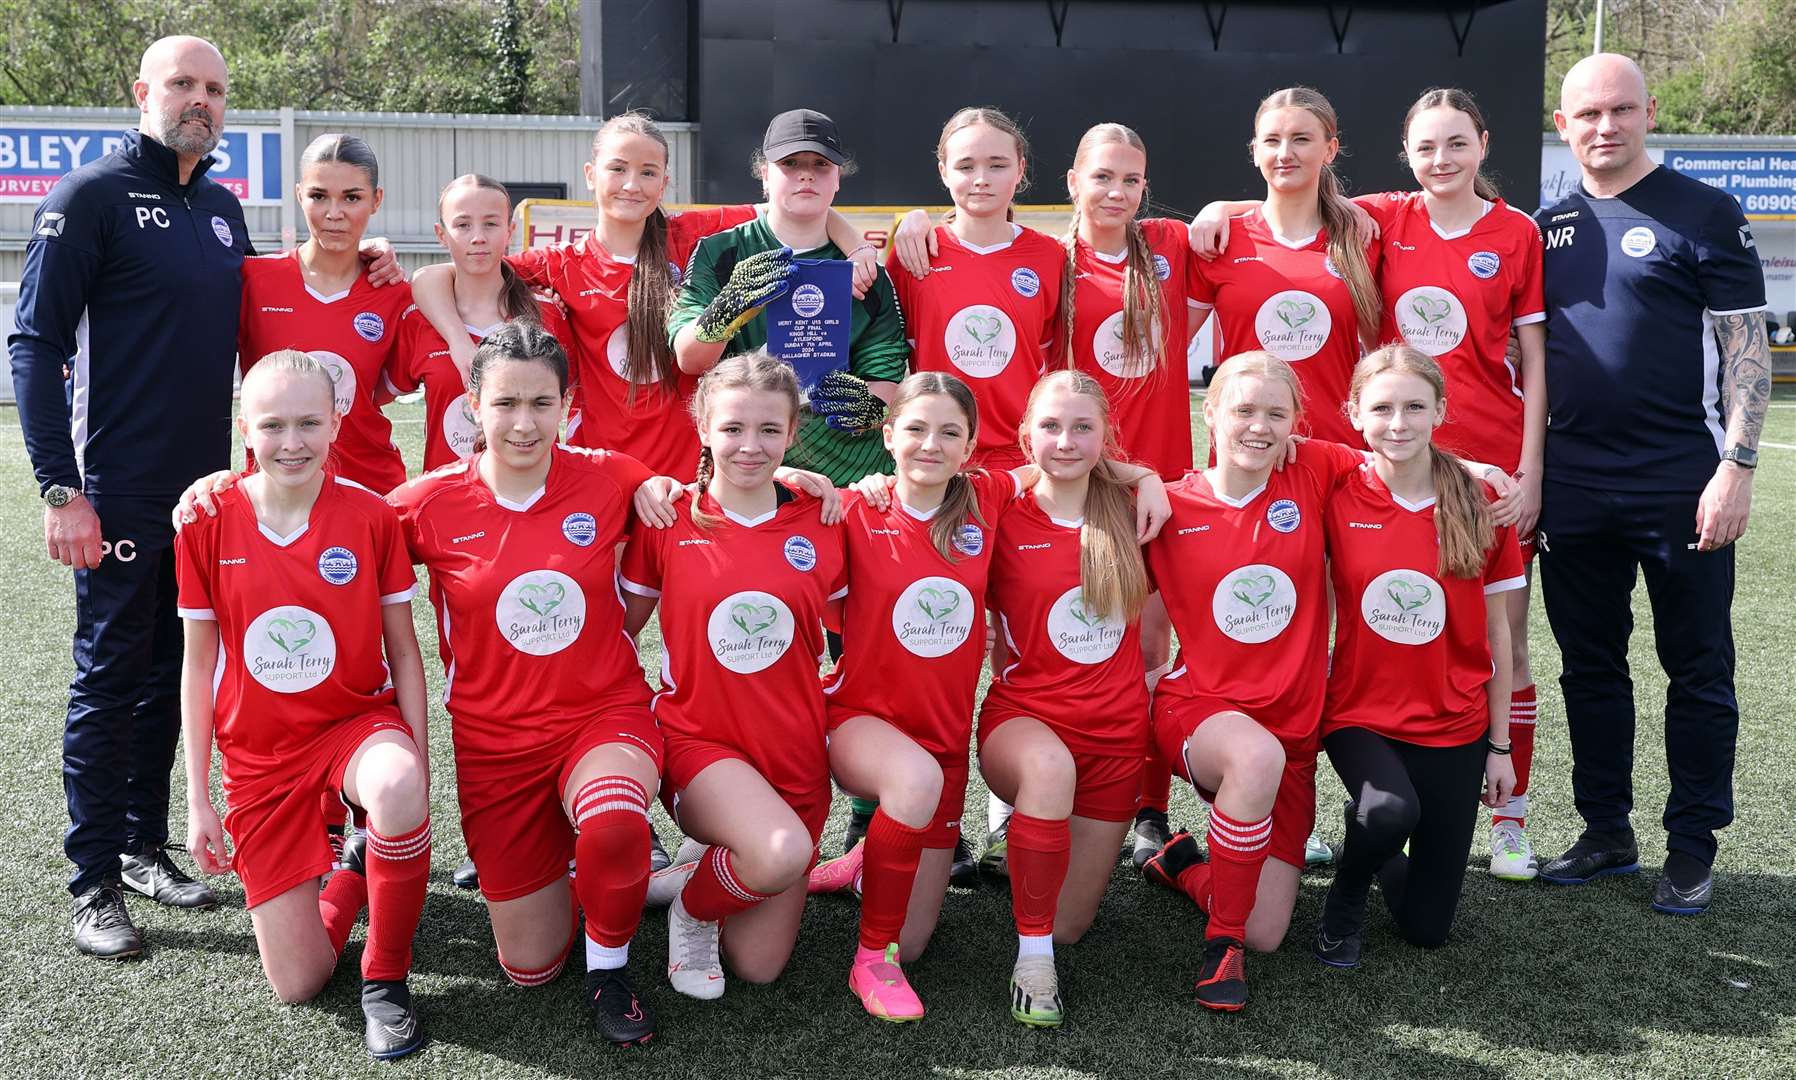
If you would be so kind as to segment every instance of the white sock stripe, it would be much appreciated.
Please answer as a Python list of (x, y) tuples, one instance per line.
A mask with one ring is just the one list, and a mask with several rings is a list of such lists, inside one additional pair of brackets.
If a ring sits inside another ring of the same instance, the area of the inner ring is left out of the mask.
[(590, 819), (608, 812), (617, 811), (629, 812), (638, 814), (647, 819), (648, 815), (647, 809), (639, 803), (627, 800), (615, 800), (588, 807), (581, 811), (576, 820), (577, 825), (583, 824)]
[(1269, 816), (1256, 822), (1242, 823), (1231, 820), (1218, 813), (1212, 812), (1209, 831), (1212, 838), (1227, 842), (1232, 846), (1238, 846), (1266, 838), (1271, 834), (1273, 819)]
[(646, 812), (647, 802), (640, 787), (626, 787), (621, 785), (598, 788), (590, 786), (577, 794), (575, 801), (575, 816), (584, 816), (587, 807), (598, 801), (624, 801)]
[(721, 846), (711, 848), (713, 869), (724, 888), (738, 899), (746, 903), (757, 903), (764, 898), (753, 893), (735, 879), (727, 864), (727, 849)]
[(1252, 851), (1268, 842), (1272, 831), (1269, 829), (1252, 835), (1237, 836), (1211, 831), (1209, 837), (1212, 846), (1238, 851)]
[(518, 986), (527, 988), (544, 985), (558, 977), (564, 968), (567, 961), (563, 958), (550, 967), (541, 971), (527, 971), (511, 967), (501, 959), (499, 963), (509, 980)]
[(429, 851), (432, 843), (433, 830), (428, 820), (418, 832), (398, 839), (382, 837), (371, 831), (368, 832), (368, 850), (390, 861), (400, 861), (416, 857)]
[(621, 776), (610, 776), (591, 781), (577, 792), (576, 799), (584, 798), (595, 792), (616, 792), (625, 793), (646, 803), (648, 795), (645, 788), (632, 778)]

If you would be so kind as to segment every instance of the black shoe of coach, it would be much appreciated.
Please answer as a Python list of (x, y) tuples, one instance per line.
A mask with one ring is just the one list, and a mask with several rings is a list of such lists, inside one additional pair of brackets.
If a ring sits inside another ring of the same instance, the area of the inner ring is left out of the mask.
[(1560, 885), (1581, 885), (1604, 876), (1636, 873), (1639, 869), (1637, 844), (1632, 832), (1611, 835), (1586, 830), (1574, 844), (1562, 854), (1541, 866), (1538, 875), (1541, 880)]
[(120, 885), (116, 882), (104, 882), (78, 895), (73, 902), (72, 920), (74, 944), (80, 952), (107, 959), (121, 959), (137, 957), (142, 953), (142, 940), (126, 909)]
[(124, 886), (163, 905), (177, 908), (207, 910), (217, 906), (217, 897), (209, 887), (193, 879), (176, 865), (164, 847), (145, 847), (138, 855), (121, 855), (121, 876)]

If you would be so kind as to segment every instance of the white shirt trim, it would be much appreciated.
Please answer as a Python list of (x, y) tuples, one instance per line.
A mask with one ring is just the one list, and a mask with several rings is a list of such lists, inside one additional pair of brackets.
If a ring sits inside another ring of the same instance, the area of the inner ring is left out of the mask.
[(1311, 246), (1320, 235), (1320, 231), (1311, 234), (1307, 237), (1298, 240), (1286, 239), (1268, 224), (1268, 232), (1277, 244), (1291, 250), (1300, 250)]
[(194, 609), (177, 607), (178, 616), (182, 618), (203, 621), (217, 621), (217, 615), (213, 609)]
[(507, 499), (493, 491), (493, 497), (496, 503), (503, 508), (515, 512), (528, 512), (546, 493), (546, 485), (537, 489), (525, 499), (520, 502)]
[(828, 596), (828, 601), (833, 601), (841, 599), (847, 596), (849, 592), (849, 586), (845, 586)]
[(1076, 519), (1063, 519), (1048, 515), (1049, 520), (1055, 524), (1065, 528), (1082, 528), (1084, 521), (1083, 517)]
[(285, 548), (289, 546), (305, 534), (309, 528), (309, 521), (301, 526), (291, 534), (284, 537), (263, 523), (259, 519), (256, 526), (262, 535), (277, 546)]
[(1099, 251), (1093, 246), (1091, 252), (1095, 258), (1112, 265), (1120, 265), (1126, 262), (1128, 255), (1127, 247), (1121, 252), (1113, 254)]
[(1449, 232), (1442, 229), (1429, 215), (1429, 224), (1438, 237), (1445, 240), (1455, 240), (1468, 235), (1492, 208), (1494, 204), (1486, 200), (1481, 200), (1481, 209), (1477, 219), (1470, 225), (1462, 229)]
[(416, 586), (410, 586), (399, 592), (383, 595), (379, 598), (381, 605), (409, 604), (415, 596)]
[(1755, 307), (1717, 311), (1711, 310), (1707, 313), (1713, 316), (1724, 316), (1746, 314), (1771, 310), (1769, 302)]
[(778, 513), (778, 505), (774, 509), (752, 519), (745, 517), (725, 508), (722, 509), (723, 515), (729, 520), (743, 527), (754, 528), (772, 519)]
[(926, 511), (918, 510), (906, 504), (902, 500), (894, 499), (898, 506), (909, 516), (918, 521), (931, 521), (936, 516), (940, 509), (940, 504)]
[[(987, 246), (974, 245), (962, 239), (955, 233), (955, 240), (963, 247), (974, 254), (983, 255), (995, 253), (1010, 247), (1021, 234), (1022, 227), (1016, 223), (1010, 222), (1012, 233), (1011, 238), (995, 245)], [(950, 228), (950, 233), (954, 231)]]
[(1529, 582), (1525, 575), (1510, 578), (1490, 583), (1485, 586), (1483, 591), (1486, 596), (1526, 588)]
[(319, 292), (309, 285), (303, 282), (303, 267), (302, 269), (302, 284), (306, 292), (319, 303), (326, 304), (332, 304), (346, 298), (353, 289), (346, 289), (334, 294), (327, 295)]
[(632, 581), (619, 574), (617, 580), (623, 590), (639, 596), (650, 598), (658, 598), (661, 594), (660, 590)]
[[(1242, 509), (1254, 501), (1265, 492), (1269, 481), (1264, 481), (1248, 494), (1238, 500), (1231, 498), (1220, 491), (1214, 483), (1210, 482), (1212, 494), (1217, 500), (1235, 509)], [(1207, 483), (1210, 478), (1206, 477)]]
[(1548, 320), (1545, 312), (1537, 312), (1526, 315), (1520, 316), (1512, 320), (1512, 326), (1520, 327), (1519, 326), (1543, 323)]
[(1409, 501), (1387, 490), (1393, 502), (1401, 508), (1414, 513), (1429, 509), (1436, 505), (1437, 499), (1432, 497), (1416, 502)]

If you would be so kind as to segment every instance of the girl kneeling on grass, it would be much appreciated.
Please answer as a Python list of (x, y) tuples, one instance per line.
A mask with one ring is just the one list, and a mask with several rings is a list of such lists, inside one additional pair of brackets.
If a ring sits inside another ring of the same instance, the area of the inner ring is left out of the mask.
[(653, 1013), (641, 1003), (626, 967), (647, 887), (650, 853), (649, 805), (659, 786), (662, 740), (616, 586), (616, 553), (632, 521), (632, 500), (649, 470), (628, 455), (555, 444), (569, 396), (568, 359), (558, 341), (538, 324), (508, 323), (486, 336), (475, 353), (469, 391), (480, 435), (471, 458), (421, 477), (392, 493), (413, 559), (429, 567), (448, 683), (444, 704), (452, 717), (462, 829), (479, 872), (502, 969), (520, 987), (545, 986), (559, 974), (579, 930), (586, 963), (585, 997), (601, 1038), (617, 1046), (647, 1043), (656, 1031)]
[(1509, 736), (1510, 671), (1507, 593), (1527, 586), (1514, 528), (1492, 523), (1493, 492), (1466, 474), (1456, 457), (1431, 443), (1448, 410), (1443, 378), (1435, 360), (1411, 346), (1392, 344), (1359, 361), (1349, 389), (1350, 417), (1373, 452), (1372, 465), (1353, 476), (1330, 496), (1326, 518), (1332, 577), (1340, 614), (1322, 724), (1324, 746), (1348, 793), (1346, 837), (1313, 949), (1319, 960), (1336, 967), (1358, 966), (1368, 890), (1375, 875), (1402, 937), (1429, 948), (1443, 944), (1454, 920), (1477, 816), (1479, 788), (1486, 806), (1502, 806), (1516, 785)]
[(1019, 439), (1040, 475), (1013, 503), (997, 531), (990, 581), (991, 597), (1011, 660), (994, 681), (982, 706), (978, 734), (980, 768), (993, 793), (1016, 808), (1007, 828), (1009, 872), (1019, 948), (1011, 982), (1013, 1018), (1035, 1027), (1060, 1025), (1064, 1013), (1052, 951), (1055, 943), (1077, 942), (1091, 925), (1134, 811), (1149, 734), (1138, 619), (1149, 589), (1139, 546), (1142, 536), (1130, 491), (1107, 459), (1116, 453), (1107, 400), (1095, 380), (1083, 372), (1062, 370), (1040, 379), (1027, 403)]
[[(186, 632), (181, 701), (190, 795), (188, 848), (208, 874), (236, 873), (242, 881), (265, 974), (283, 1002), (307, 1001), (327, 982), (362, 905), (370, 908), (362, 993), (368, 1051), (381, 1059), (418, 1050), (424, 1038), (405, 982), (426, 888), (430, 852), (425, 689), (409, 604), (415, 584), (396, 517), (379, 496), (324, 469), (341, 422), (329, 373), (308, 354), (288, 349), (262, 358), (244, 378), (238, 426), (259, 470), (218, 498), (218, 514), (184, 527), (177, 539), (179, 606)], [(318, 806), (326, 791), (367, 812), (369, 828), (346, 843), (342, 865), (319, 890), (333, 860)], [(215, 734), (224, 765), (226, 812), (223, 828), (210, 800), (210, 757)], [(225, 831), (235, 841), (235, 854), (226, 854)]]
[(781, 973), (794, 946), (806, 893), (806, 879), (831, 799), (818, 659), (824, 650), (823, 618), (847, 592), (841, 530), (823, 524), (822, 503), (776, 482), (774, 474), (797, 435), (802, 400), (793, 368), (758, 352), (721, 361), (698, 382), (692, 405), (702, 447), (698, 476), (701, 487), (688, 512), (663, 529), (638, 521), (619, 568), (627, 605), (626, 631), (637, 635), (659, 602), (663, 643), (662, 690), (653, 703), (665, 740), (663, 799), (687, 836), (703, 846), (694, 860), (661, 873), (687, 877), (669, 913), (669, 977), (676, 991), (708, 1000), (724, 992), (723, 953), (738, 976), (762, 984)]

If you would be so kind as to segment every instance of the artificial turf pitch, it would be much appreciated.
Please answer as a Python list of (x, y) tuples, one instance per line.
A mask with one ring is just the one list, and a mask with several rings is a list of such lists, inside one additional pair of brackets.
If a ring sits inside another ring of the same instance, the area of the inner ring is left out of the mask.
[[(550, 987), (520, 991), (501, 976), (480, 897), (454, 888), (448, 876), (464, 854), (455, 811), (453, 766), (429, 609), (421, 596), (414, 608), (431, 684), (436, 849), (411, 983), (432, 1043), (402, 1063), (374, 1064), (362, 1050), (358, 966), (363, 930), (358, 927), (336, 976), (314, 1003), (283, 1007), (265, 985), (238, 883), (215, 879), (222, 906), (211, 913), (182, 913), (130, 898), (147, 944), (143, 960), (111, 964), (76, 955), (70, 945), (59, 758), (73, 612), (70, 573), (43, 555), (40, 512), (14, 409), (0, 411), (0, 565), (5, 571), (0, 700), (1, 919), (0, 1068), (8, 1077), (351, 1077), (355, 1076), (972, 1077), (1796, 1077), (1796, 554), (1796, 394), (1779, 392), (1766, 428), (1751, 528), (1740, 546), (1735, 618), (1741, 712), (1735, 825), (1722, 835), (1713, 912), (1691, 920), (1653, 914), (1646, 904), (1663, 852), (1663, 692), (1643, 588), (1637, 591), (1633, 656), (1640, 727), (1635, 775), (1643, 873), (1574, 889), (1499, 882), (1484, 874), (1480, 828), (1455, 932), (1446, 948), (1425, 952), (1400, 943), (1375, 901), (1363, 969), (1345, 974), (1322, 968), (1307, 952), (1328, 874), (1306, 874), (1286, 947), (1248, 961), (1253, 999), (1244, 1014), (1208, 1015), (1190, 997), (1201, 948), (1201, 918), (1183, 898), (1148, 887), (1121, 862), (1092, 932), (1057, 955), (1069, 1020), (1059, 1031), (1025, 1029), (1008, 1018), (1007, 976), (1015, 952), (1007, 892), (1000, 882), (950, 893), (931, 950), (907, 970), (930, 1012), (921, 1024), (892, 1026), (869, 1019), (845, 988), (857, 909), (845, 896), (812, 901), (789, 970), (769, 987), (733, 982), (721, 1002), (698, 1003), (665, 984), (665, 914), (650, 911), (635, 942), (631, 969), (660, 1026), (649, 1048), (614, 1051), (588, 1031), (577, 961)], [(1542, 695), (1529, 831), (1544, 859), (1576, 837), (1556, 653), (1536, 595), (1532, 663)], [(1318, 807), (1323, 838), (1340, 839), (1340, 784), (1323, 764)], [(407, 461), (420, 461), (421, 408), (390, 408)], [(177, 765), (171, 833), (184, 838), (185, 792)], [(1193, 795), (1175, 786), (1172, 821), (1195, 821)], [(968, 830), (982, 834), (984, 789), (968, 798)], [(845, 813), (839, 800), (823, 850), (838, 851)], [(659, 670), (652, 623), (643, 648), (645, 668)], [(656, 824), (671, 847), (679, 838), (658, 807)]]

